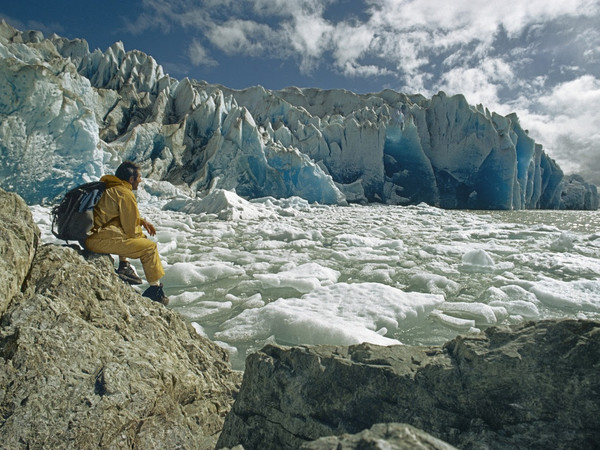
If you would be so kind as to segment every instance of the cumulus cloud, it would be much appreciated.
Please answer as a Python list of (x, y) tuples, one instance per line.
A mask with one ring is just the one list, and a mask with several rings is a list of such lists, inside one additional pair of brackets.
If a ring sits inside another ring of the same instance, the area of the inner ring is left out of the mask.
[(481, 61), (477, 67), (465, 67), (457, 66), (442, 75), (440, 81), (440, 88), (450, 95), (459, 94), (463, 94), (470, 103), (481, 103), (491, 109), (496, 110), (501, 108), (500, 95), (499, 91), (504, 87), (514, 82), (515, 76), (510, 65), (501, 59), (495, 58), (489, 58)]
[(567, 2), (560, 0), (505, 0), (501, 2), (490, 2), (486, 0), (455, 0), (451, 2), (440, 0), (368, 0), (373, 22), (397, 30), (406, 30), (417, 28), (438, 30), (443, 38), (440, 42), (431, 42), (431, 46), (439, 45), (446, 46), (465, 42), (476, 39), (485, 41), (490, 39), (500, 25), (513, 37), (521, 33), (529, 24), (544, 22), (568, 15), (596, 15), (600, 7), (596, 0), (574, 0)]
[(547, 151), (558, 160), (561, 167), (568, 173), (580, 173), (593, 183), (600, 185), (600, 79), (590, 75), (585, 75), (579, 78), (556, 85), (549, 93), (542, 95), (530, 104), (530, 108), (520, 111), (521, 121), (529, 127), (531, 135), (539, 142), (543, 142)]
[(210, 56), (204, 46), (197, 40), (193, 40), (188, 49), (188, 51), (191, 63), (195, 66), (206, 66), (210, 67), (218, 65), (218, 62)]
[(300, 70), (305, 73), (311, 72), (315, 66), (319, 65), (319, 60), (330, 47), (332, 26), (329, 22), (318, 16), (309, 14), (295, 16), (293, 20), (282, 27), (285, 35), (289, 37), (290, 48), (301, 58)]
[(213, 26), (207, 34), (207, 36), (213, 46), (229, 55), (262, 56), (268, 48), (270, 40), (275, 32), (268, 26), (251, 21), (233, 19), (225, 22), (217, 26)]
[[(346, 18), (333, 22), (325, 18), (328, 9), (340, 0), (246, 0), (232, 1), (202, 0), (143, 0), (145, 12), (130, 28), (137, 31), (152, 26), (168, 31), (175, 25), (190, 29), (208, 39), (216, 49), (227, 54), (286, 59), (294, 58), (303, 72), (309, 73), (314, 67), (327, 65), (349, 76), (395, 75), (401, 88), (403, 81), (425, 91), (432, 86), (415, 85), (414, 77), (435, 82), (440, 69), (435, 60), (440, 58), (452, 61), (452, 56), (468, 48), (465, 64), (477, 62), (477, 56), (486, 57), (486, 50), (493, 51), (498, 32), (505, 33), (508, 39), (514, 39), (534, 25), (561, 18), (581, 15), (589, 17), (598, 14), (599, 6), (597, 0), (574, 0), (567, 2), (560, 0), (506, 0), (500, 3), (491, 3), (486, 0), (369, 0), (355, 3)], [(421, 76), (422, 72), (433, 73), (433, 77)]]
[[(295, 56), (302, 65), (310, 61), (326, 65), (328, 60), (316, 61), (330, 54), (334, 57), (332, 63), (336, 67), (360, 67), (364, 58), (376, 58), (370, 65), (381, 67), (381, 73), (389, 73), (390, 68), (411, 78), (419, 69), (426, 69), (432, 58), (448, 52), (450, 56), (462, 48), (475, 45), (492, 50), (499, 31), (505, 32), (508, 39), (515, 39), (531, 27), (565, 17), (593, 17), (599, 14), (600, 6), (597, 0), (574, 0), (567, 2), (560, 0), (505, 0), (498, 4), (485, 0), (370, 0), (355, 2), (347, 17), (334, 23), (326, 18), (327, 9), (341, 0), (218, 0), (143, 0), (144, 10), (136, 22), (130, 24), (130, 31), (139, 31), (152, 27), (168, 31), (174, 26), (184, 27), (211, 39), (212, 44), (228, 54), (245, 54), (250, 50), (254, 56), (272, 57), (274, 48), (286, 48), (275, 53), (275, 57), (287, 58)], [(356, 13), (361, 13), (362, 20), (357, 19)], [(588, 57), (593, 57), (593, 52), (587, 51)]]

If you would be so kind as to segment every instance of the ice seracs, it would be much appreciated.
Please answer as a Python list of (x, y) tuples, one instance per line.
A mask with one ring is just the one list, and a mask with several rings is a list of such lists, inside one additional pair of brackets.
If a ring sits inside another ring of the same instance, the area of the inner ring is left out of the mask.
[(258, 86), (239, 91), (188, 79), (176, 80), (165, 74), (153, 58), (139, 51), (126, 51), (119, 41), (105, 51), (89, 51), (86, 41), (66, 39), (53, 35), (46, 39), (41, 32), (19, 32), (3, 22), (0, 26), (0, 73), (6, 80), (0, 92), (2, 186), (15, 190), (31, 203), (52, 199), (66, 189), (66, 184), (96, 177), (115, 168), (123, 159), (135, 159), (150, 177), (188, 186), (204, 195), (214, 189), (227, 189), (247, 198), (296, 196), (323, 204), (337, 204), (378, 202), (403, 205), (426, 203), (444, 208), (501, 209), (547, 208), (594, 209), (598, 207), (597, 189), (578, 178), (565, 179), (562, 171), (521, 126), (515, 113), (504, 117), (467, 103), (462, 94), (450, 97), (441, 92), (429, 99), (419, 95), (407, 95), (388, 90), (373, 94), (356, 94), (349, 91), (289, 88), (274, 92)]

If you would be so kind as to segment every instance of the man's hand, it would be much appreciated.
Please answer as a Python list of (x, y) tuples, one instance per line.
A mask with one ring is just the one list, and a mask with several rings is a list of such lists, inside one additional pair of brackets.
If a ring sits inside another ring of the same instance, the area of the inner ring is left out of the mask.
[(148, 232), (151, 236), (157, 235), (156, 234), (156, 230), (152, 223), (149, 222), (145, 220), (143, 220), (142, 219), (141, 224)]

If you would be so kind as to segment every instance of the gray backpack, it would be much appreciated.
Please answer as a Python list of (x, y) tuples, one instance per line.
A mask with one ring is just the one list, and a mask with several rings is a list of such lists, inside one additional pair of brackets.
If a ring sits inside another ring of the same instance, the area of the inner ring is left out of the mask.
[(100, 181), (96, 181), (81, 185), (67, 192), (61, 202), (52, 208), (52, 233), (59, 239), (70, 241), (84, 241), (87, 237), (89, 232), (93, 226), (93, 209), (100, 199), (106, 188), (106, 184)]

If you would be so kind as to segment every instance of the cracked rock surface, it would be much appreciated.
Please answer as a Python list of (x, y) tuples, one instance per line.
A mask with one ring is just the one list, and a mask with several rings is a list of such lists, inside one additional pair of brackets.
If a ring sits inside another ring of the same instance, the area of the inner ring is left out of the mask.
[(460, 336), (442, 346), (421, 347), (405, 346), (382, 347), (371, 344), (362, 344), (348, 347), (326, 346), (287, 347), (271, 345), (248, 357), (241, 390), (227, 419), (217, 448), (241, 444), (246, 449), (292, 449), (323, 436), (358, 433), (379, 423), (406, 423), (462, 449), (560, 448), (564, 449), (593, 448), (600, 440), (600, 322), (587, 320), (536, 321), (515, 327), (493, 327), (477, 335)]

